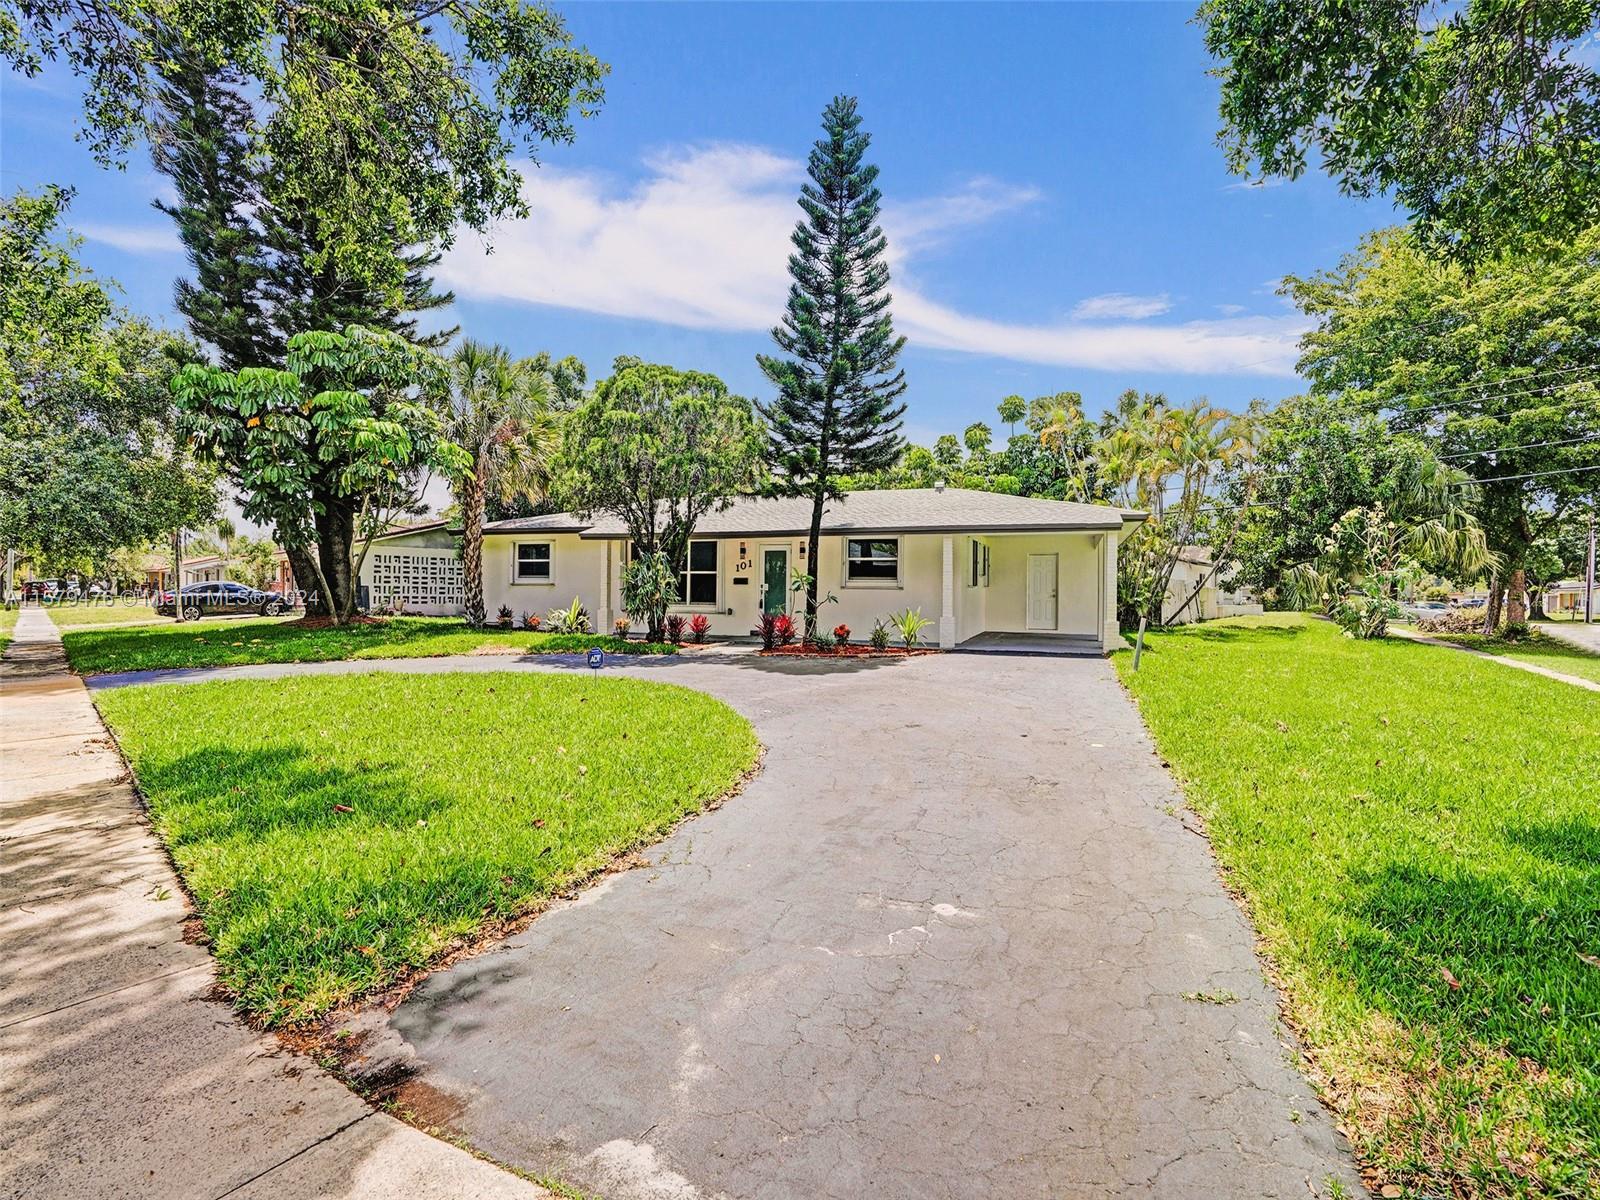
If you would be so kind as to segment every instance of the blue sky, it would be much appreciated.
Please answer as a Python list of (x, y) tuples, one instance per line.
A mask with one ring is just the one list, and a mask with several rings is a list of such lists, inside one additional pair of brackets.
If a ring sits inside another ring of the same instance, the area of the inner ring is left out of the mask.
[[(595, 379), (619, 352), (715, 372), (750, 396), (769, 392), (754, 362), (781, 310), (787, 241), (802, 164), (823, 106), (836, 91), (858, 96), (882, 178), (899, 328), (907, 334), (908, 432), (918, 440), (988, 419), (1002, 395), (1081, 390), (1092, 413), (1127, 386), (1234, 404), (1295, 392), (1293, 343), (1301, 321), (1273, 291), (1280, 276), (1330, 266), (1366, 231), (1397, 219), (1388, 203), (1346, 199), (1319, 173), (1290, 184), (1254, 188), (1228, 175), (1216, 144), (1216, 85), (1188, 4), (630, 4), (584, 3), (563, 8), (576, 37), (613, 66), (603, 113), (582, 125), (575, 146), (547, 148), (527, 184), (533, 219), (496, 228), (492, 256), (466, 231), (441, 272), (460, 297), (452, 316), (473, 337), (583, 358)], [(1, 179), (6, 190), (60, 181), (79, 189), (70, 219), (89, 238), (82, 253), (95, 270), (120, 281), (131, 307), (171, 322), (171, 283), (185, 267), (166, 220), (149, 207), (162, 184), (139, 154), (122, 173), (98, 168), (72, 136), (79, 110), (73, 80), (58, 72), (31, 83), (5, 77)]]

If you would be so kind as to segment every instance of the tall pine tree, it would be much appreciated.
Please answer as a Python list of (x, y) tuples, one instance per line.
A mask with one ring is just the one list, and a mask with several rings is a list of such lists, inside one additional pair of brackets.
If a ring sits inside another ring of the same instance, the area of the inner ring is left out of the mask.
[(863, 161), (871, 138), (862, 131), (855, 98), (836, 96), (823, 112), (824, 133), (808, 155), (808, 183), (802, 185), (799, 203), (804, 213), (793, 234), (789, 270), (791, 281), (783, 323), (772, 331), (781, 355), (757, 355), (760, 367), (779, 392), (775, 401), (758, 405), (770, 428), (770, 464), (779, 494), (808, 497), (812, 502), (807, 561), (811, 568), (806, 599), (806, 636), (815, 636), (818, 603), (817, 564), (821, 522), (828, 501), (840, 497), (839, 478), (892, 468), (904, 443), (900, 433), (905, 405), (896, 401), (906, 387), (896, 359), (906, 340), (894, 334), (890, 312), (889, 273), (884, 257), (887, 243), (878, 221), (881, 194), (876, 186), (878, 168)]
[[(432, 248), (405, 246), (396, 238), (366, 248), (370, 261), (390, 263), (371, 277), (399, 279), (391, 289), (345, 275), (329, 250), (335, 240), (302, 187), (270, 156), (257, 107), (250, 102), (244, 77), (174, 39), (162, 46), (160, 110), (151, 133), (152, 162), (173, 184), (176, 202), (157, 202), (157, 207), (173, 219), (195, 275), (175, 285), (175, 303), (195, 337), (212, 348), (225, 369), (282, 365), (290, 337), (305, 331), (339, 331), (350, 325), (389, 331), (432, 349), (453, 338), (456, 327), (420, 336), (415, 314), (452, 304), (453, 294), (435, 292), (429, 273), (440, 257)], [(360, 532), (356, 503), (331, 492), (310, 495), (316, 544), (284, 544), (297, 580), (345, 576)], [(326, 596), (307, 592), (308, 615), (332, 615)]]

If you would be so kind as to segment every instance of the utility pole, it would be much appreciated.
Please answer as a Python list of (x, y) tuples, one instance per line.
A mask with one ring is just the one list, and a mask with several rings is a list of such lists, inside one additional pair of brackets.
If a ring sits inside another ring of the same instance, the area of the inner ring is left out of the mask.
[(1591, 508), (1588, 524), (1588, 540), (1586, 560), (1585, 591), (1585, 624), (1593, 623), (1593, 597), (1595, 578), (1595, 563), (1596, 541), (1593, 507)]

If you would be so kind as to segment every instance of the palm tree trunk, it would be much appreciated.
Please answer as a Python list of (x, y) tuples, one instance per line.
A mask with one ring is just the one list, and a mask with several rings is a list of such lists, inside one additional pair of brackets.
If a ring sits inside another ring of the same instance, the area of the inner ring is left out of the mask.
[(466, 620), (472, 627), (483, 627), (486, 621), (482, 566), (482, 530), (484, 510), (484, 492), (476, 478), (468, 478), (462, 481), (461, 504), (463, 520), (463, 542), (462, 551)]

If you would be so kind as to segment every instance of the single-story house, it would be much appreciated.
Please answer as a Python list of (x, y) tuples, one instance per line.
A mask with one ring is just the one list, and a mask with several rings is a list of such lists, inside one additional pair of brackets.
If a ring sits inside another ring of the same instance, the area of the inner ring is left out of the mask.
[[(1220, 578), (1226, 571), (1215, 570), (1212, 552), (1201, 546), (1186, 546), (1181, 549), (1170, 580), (1163, 610), (1163, 624), (1183, 624), (1236, 616), (1261, 614), (1265, 609), (1257, 598), (1245, 591), (1223, 587)], [(1192, 602), (1186, 604), (1198, 586), (1199, 593)]]
[[(182, 575), (184, 587), (197, 583), (223, 580), (227, 577), (229, 562), (221, 555), (215, 552), (185, 558), (182, 563)], [(287, 554), (281, 547), (274, 546), (274, 574), (267, 584), (267, 590), (287, 595), (295, 590), (294, 576), (290, 567)]]
[(1585, 607), (1586, 589), (1585, 581), (1581, 579), (1567, 579), (1548, 586), (1544, 594), (1543, 605), (1545, 613), (1549, 615), (1578, 617), (1582, 615)]
[[(762, 613), (799, 612), (805, 600), (792, 589), (797, 574), (816, 573), (821, 594), (838, 597), (821, 611), (825, 628), (847, 623), (855, 640), (865, 639), (877, 620), (910, 607), (932, 621), (926, 640), (948, 648), (997, 632), (1087, 642), (1108, 650), (1120, 644), (1116, 612), (1117, 547), (1144, 514), (1113, 507), (939, 487), (853, 492), (827, 506), (816, 564), (806, 562), (810, 501), (785, 498), (742, 498), (702, 518), (692, 539), (675, 612), (707, 615), (712, 636), (747, 636), (758, 627)], [(579, 599), (589, 609), (595, 630), (608, 631), (621, 612), (621, 579), (631, 550), (626, 528), (617, 517), (558, 514), (487, 522), (484, 531), (484, 600), (491, 619), (501, 607), (541, 615)], [(458, 536), (441, 522), (381, 534), (369, 550), (361, 577), (373, 606), (399, 605), (411, 612), (456, 613), (463, 604)]]

